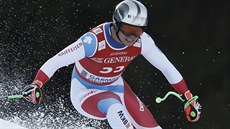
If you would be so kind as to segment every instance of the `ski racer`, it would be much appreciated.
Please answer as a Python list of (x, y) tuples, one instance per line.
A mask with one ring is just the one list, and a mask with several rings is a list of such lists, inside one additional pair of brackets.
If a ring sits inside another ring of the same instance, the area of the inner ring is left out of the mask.
[[(101, 24), (90, 30), (79, 38), (78, 40), (68, 46), (44, 63), (37, 73), (33, 83), (29, 85), (24, 89), (23, 94), (26, 95), (28, 100), (35, 104), (40, 102), (42, 97), (40, 89), (54, 74), (59, 69), (70, 64), (74, 64), (71, 81), (71, 92), (70, 90), (71, 101), (76, 110), (83, 115), (89, 118), (101, 120), (107, 119), (110, 126), (115, 129), (161, 129), (151, 113), (129, 86), (121, 75), (134, 58), (141, 54), (148, 62), (161, 71), (168, 81), (177, 92), (188, 100), (192, 98), (193, 96), (180, 73), (178, 71), (155, 44), (153, 39), (145, 31), (148, 24), (148, 15), (146, 7), (141, 2), (134, 0), (124, 0), (117, 5), (113, 14), (113, 18), (112, 22), (108, 22)], [(195, 122), (200, 118), (201, 108), (200, 104), (196, 101), (192, 101), (186, 109), (185, 111), (188, 121)], [(191, 111), (196, 112), (196, 115), (190, 115)]]

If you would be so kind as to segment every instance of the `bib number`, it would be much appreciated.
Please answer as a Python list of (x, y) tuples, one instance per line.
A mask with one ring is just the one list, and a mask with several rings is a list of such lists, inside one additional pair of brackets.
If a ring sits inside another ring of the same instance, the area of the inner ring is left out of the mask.
[(112, 67), (104, 67), (102, 68), (104, 69), (99, 72), (103, 74), (112, 73), (117, 73), (123, 70), (124, 68), (124, 66), (119, 66), (113, 69)]

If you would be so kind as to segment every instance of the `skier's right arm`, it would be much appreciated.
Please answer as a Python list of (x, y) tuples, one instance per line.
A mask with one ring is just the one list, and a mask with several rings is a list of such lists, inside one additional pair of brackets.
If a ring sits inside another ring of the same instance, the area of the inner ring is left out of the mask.
[(76, 42), (75, 42), (65, 48), (54, 56), (44, 63), (37, 73), (36, 77), (35, 77), (34, 81), (39, 81), (43, 84), (40, 87), (47, 81), (51, 78), (56, 71), (62, 67), (67, 66), (76, 62), (77, 61), (83, 59), (81, 58), (92, 56), (95, 52), (97, 48), (97, 41), (96, 37), (93, 33), (89, 32), (79, 38)]
[[(31, 89), (25, 88), (22, 93), (26, 93), (26, 96), (29, 96), (36, 97), (36, 95), (33, 95), (35, 89), (38, 89), (42, 87), (53, 75), (58, 69), (62, 67), (67, 66), (74, 63), (79, 60), (83, 59), (83, 58), (92, 56), (96, 51), (97, 49), (97, 41), (96, 37), (93, 33), (89, 32), (79, 38), (76, 42), (75, 42), (65, 48), (47, 61), (46, 61), (38, 71), (34, 80), (31, 84), (26, 87), (31, 86), (36, 88), (28, 88)], [(29, 100), (35, 104), (40, 102), (42, 100), (40, 99), (32, 98), (26, 100)], [(32, 100), (39, 100), (39, 102), (34, 103)]]

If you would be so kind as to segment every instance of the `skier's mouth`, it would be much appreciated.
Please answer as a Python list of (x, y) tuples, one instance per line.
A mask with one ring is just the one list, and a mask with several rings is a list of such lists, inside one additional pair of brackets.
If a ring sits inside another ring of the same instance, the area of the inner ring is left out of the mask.
[(127, 38), (126, 41), (129, 42), (133, 42), (137, 39), (131, 39)]

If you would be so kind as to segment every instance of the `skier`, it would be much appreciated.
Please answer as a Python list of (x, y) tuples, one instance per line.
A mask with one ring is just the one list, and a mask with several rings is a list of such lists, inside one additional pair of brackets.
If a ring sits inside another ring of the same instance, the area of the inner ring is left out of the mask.
[[(177, 92), (188, 100), (193, 96), (187, 87), (183, 78), (179, 72), (159, 49), (155, 44), (152, 38), (145, 32), (148, 22), (147, 9), (143, 4), (135, 0), (124, 0), (117, 5), (113, 14), (113, 18), (112, 22), (107, 22), (97, 26), (86, 33), (73, 43), (68, 46), (44, 63), (37, 73), (33, 83), (29, 85), (24, 89), (23, 93), (31, 103), (37, 104), (40, 102), (42, 97), (40, 88), (48, 81), (59, 68), (73, 64), (74, 64), (74, 67), (71, 80), (71, 92), (70, 90), (71, 101), (76, 110), (80, 113), (89, 118), (101, 120), (107, 119), (110, 126), (115, 129), (131, 129), (135, 128), (140, 129), (161, 129), (150, 112), (142, 102), (135, 94), (130, 87), (121, 76), (128, 64), (136, 57), (141, 54), (154, 66), (161, 71), (168, 81)], [(200, 118), (201, 108), (200, 104), (196, 101), (192, 101), (185, 111), (188, 121), (195, 122)], [(195, 116), (189, 114), (193, 111), (197, 112)]]

